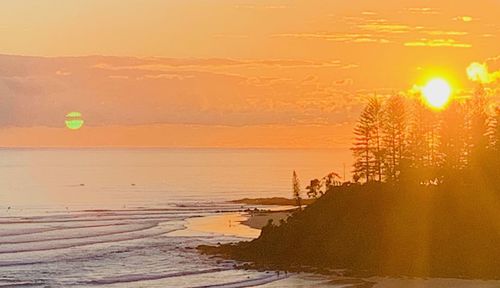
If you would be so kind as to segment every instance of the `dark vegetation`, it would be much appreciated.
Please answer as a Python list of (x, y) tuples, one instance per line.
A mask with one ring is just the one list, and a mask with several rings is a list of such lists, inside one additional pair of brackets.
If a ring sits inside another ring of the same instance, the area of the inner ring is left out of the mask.
[[(432, 277), (489, 278), (500, 280), (500, 112), (489, 104), (487, 92), (479, 86), (475, 94), (461, 100), (455, 100), (443, 111), (431, 111), (418, 100), (392, 96), (383, 103), (376, 97), (372, 98), (362, 112), (354, 132), (356, 136), (352, 150), (355, 157), (353, 182), (339, 183), (337, 174), (313, 180), (307, 188), (309, 197), (318, 199), (303, 210), (299, 209), (290, 217), (279, 225), (270, 224), (264, 227), (259, 238), (252, 241), (213, 247), (200, 247), (203, 251), (262, 265), (277, 265), (286, 269), (308, 266), (323, 269), (347, 269), (353, 273), (376, 275), (400, 275)], [(298, 178), (293, 174), (293, 196), (300, 199), (297, 187)]]
[(310, 266), (325, 268), (339, 268), (376, 275), (400, 275), (479, 278), (500, 278), (500, 204), (498, 191), (484, 192), (483, 187), (449, 184), (438, 186), (406, 186), (381, 183), (372, 183), (364, 185), (353, 185), (349, 187), (335, 187), (301, 212), (296, 213), (279, 226), (271, 225), (264, 227), (260, 237), (250, 242), (244, 242), (216, 247), (209, 252), (244, 261), (251, 261), (261, 265), (278, 265), (284, 269), (293, 270), (293, 267)]

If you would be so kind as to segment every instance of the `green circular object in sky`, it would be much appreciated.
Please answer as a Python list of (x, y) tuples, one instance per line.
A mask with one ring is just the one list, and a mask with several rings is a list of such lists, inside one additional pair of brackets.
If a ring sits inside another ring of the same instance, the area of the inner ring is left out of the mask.
[(65, 123), (67, 128), (71, 130), (77, 130), (81, 128), (83, 126), (84, 122), (84, 121), (80, 112), (71, 112), (67, 114), (66, 113), (66, 118)]

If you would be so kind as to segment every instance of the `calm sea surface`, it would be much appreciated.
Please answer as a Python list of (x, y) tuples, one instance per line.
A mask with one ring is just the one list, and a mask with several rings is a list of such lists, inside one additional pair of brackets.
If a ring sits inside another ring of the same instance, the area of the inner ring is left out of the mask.
[(225, 201), (247, 197), (290, 196), (292, 170), (296, 169), (304, 188), (310, 179), (322, 177), (333, 170), (343, 175), (343, 164), (350, 170), (351, 157), (348, 150), (198, 149), (39, 149), (2, 149), (0, 153), (0, 286), (37, 287), (226, 287), (280, 287), (287, 279), (278, 279), (270, 273), (234, 270), (230, 261), (217, 261), (200, 255), (190, 247), (202, 244), (241, 240), (236, 236), (208, 233), (198, 235), (178, 236), (189, 218), (214, 215), (221, 211), (231, 211), (242, 208)]

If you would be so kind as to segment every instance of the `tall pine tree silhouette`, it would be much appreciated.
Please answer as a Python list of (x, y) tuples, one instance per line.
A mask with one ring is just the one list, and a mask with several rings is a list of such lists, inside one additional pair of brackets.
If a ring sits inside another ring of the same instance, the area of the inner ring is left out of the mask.
[(368, 103), (362, 112), (354, 130), (355, 138), (352, 149), (355, 160), (354, 165), (354, 173), (364, 178), (367, 182), (374, 179), (376, 175), (378, 181), (382, 181), (383, 150), (382, 152), (382, 132), (381, 128), (382, 118), (382, 106), (377, 96), (369, 97)]

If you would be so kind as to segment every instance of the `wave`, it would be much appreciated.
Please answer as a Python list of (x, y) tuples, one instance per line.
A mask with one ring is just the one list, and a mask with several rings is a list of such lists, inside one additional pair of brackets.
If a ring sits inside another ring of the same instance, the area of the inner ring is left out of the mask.
[(265, 275), (263, 276), (258, 278), (246, 279), (245, 280), (229, 282), (217, 284), (206, 285), (191, 287), (194, 288), (236, 288), (253, 287), (257, 286), (262, 285), (287, 278), (289, 276), (283, 276), (278, 278), (277, 276), (271, 275)]
[[(18, 253), (25, 252), (29, 252), (46, 251), (64, 249), (97, 244), (121, 242), (154, 237), (162, 235), (182, 228), (176, 227), (177, 228), (166, 229), (153, 233), (143, 233), (136, 235), (126, 235), (128, 234), (137, 233), (135, 232), (130, 232), (125, 234), (124, 237), (109, 237), (111, 236), (115, 236), (117, 235), (103, 236), (102, 235), (101, 239), (97, 239), (93, 241), (87, 241), (71, 243), (67, 242), (71, 240), (60, 240), (64, 243), (53, 243), (57, 241), (48, 242), (44, 245), (40, 245), (39, 247), (26, 247), (25, 245), (13, 244), (7, 244), (0, 246), (0, 254)], [(149, 228), (148, 230), (160, 227), (158, 225), (157, 227)], [(80, 240), (78, 239), (72, 239), (75, 240)], [(15, 247), (8, 247), (13, 246)]]
[(33, 287), (34, 283), (35, 284), (37, 283), (25, 282), (11, 282), (13, 283), (9, 283), (3, 284), (5, 283), (0, 283), (0, 287)]
[(116, 248), (118, 249), (101, 251), (97, 250), (91, 252), (86, 250), (82, 256), (70, 256), (66, 253), (62, 253), (61, 255), (57, 255), (51, 258), (47, 259), (40, 260), (40, 256), (36, 255), (30, 259), (18, 260), (16, 256), (15, 260), (0, 260), (0, 267), (22, 266), (42, 264), (50, 263), (73, 262), (77, 261), (81, 262), (83, 261), (100, 259), (107, 257), (112, 254), (125, 253), (132, 251), (136, 251), (142, 248), (142, 246), (126, 246)]
[[(0, 245), (11, 244), (33, 243), (40, 242), (55, 241), (64, 240), (81, 239), (95, 237), (107, 236), (142, 231), (156, 227), (159, 224), (157, 223), (152, 224), (137, 228), (124, 230), (109, 232), (104, 231), (100, 233), (98, 232), (93, 234), (89, 231), (87, 231), (87, 235), (76, 236), (68, 237), (69, 236), (63, 237), (57, 236), (38, 239), (32, 239), (12, 241), (6, 241), (0, 238)], [(104, 225), (103, 228), (110, 225)], [(69, 229), (77, 229), (73, 227), (74, 228), (66, 228)], [(78, 229), (82, 229), (80, 226)], [(58, 230), (52, 230), (53, 232)]]
[(223, 271), (232, 270), (229, 268), (214, 268), (210, 269), (196, 271), (174, 272), (173, 273), (150, 275), (146, 274), (138, 274), (126, 275), (114, 277), (110, 277), (88, 281), (79, 283), (79, 284), (90, 285), (105, 285), (121, 283), (128, 283), (133, 282), (153, 280), (157, 280), (175, 277), (187, 276), (192, 275), (198, 275), (202, 274), (219, 272)]
[(173, 220), (182, 220), (192, 216), (181, 215), (174, 217), (128, 217), (106, 218), (101, 219), (91, 218), (65, 219), (57, 219), (51, 220), (35, 219), (12, 221), (0, 221), (0, 224), (4, 225), (7, 224), (30, 224), (34, 223), (39, 224), (64, 223), (79, 222), (90, 222), (113, 221), (123, 221), (146, 220), (166, 220), (164, 221)]
[(0, 231), (0, 237), (18, 236), (21, 235), (28, 235), (33, 234), (46, 232), (55, 230), (58, 228), (34, 228), (30, 229), (13, 229), (9, 231)]
[[(35, 228), (13, 229), (7, 232), (3, 231), (0, 231), (0, 237), (22, 236), (48, 232), (58, 231), (60, 230), (79, 229), (90, 228), (107, 227), (116, 226), (129, 225), (129, 224), (121, 222), (116, 223), (104, 224), (81, 225), (71, 226), (48, 227), (44, 228)], [(30, 222), (26, 224), (31, 224)]]

